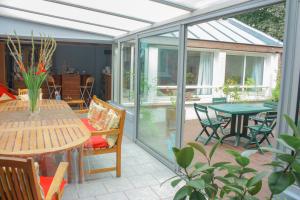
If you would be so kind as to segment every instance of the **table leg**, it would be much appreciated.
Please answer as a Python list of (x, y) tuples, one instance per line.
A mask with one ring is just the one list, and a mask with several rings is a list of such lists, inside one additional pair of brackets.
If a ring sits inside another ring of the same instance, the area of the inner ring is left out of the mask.
[(241, 129), (242, 127), (242, 117), (243, 117), (242, 115), (238, 115), (238, 117), (237, 121), (238, 121), (236, 133), (236, 137), (235, 146), (239, 146), (240, 142), (240, 138), (242, 133)]
[(233, 114), (232, 115), (231, 121), (230, 134), (226, 135), (222, 137), (221, 142), (222, 143), (224, 139), (227, 139), (225, 138), (236, 136), (236, 125), (237, 115)]
[(232, 114), (231, 125), (231, 127), (230, 134), (235, 135), (236, 131), (236, 122), (237, 116), (234, 114)]
[(247, 128), (249, 119), (249, 115), (244, 115), (243, 124), (243, 128), (242, 132), (243, 136), (247, 136)]
[(67, 153), (67, 162), (69, 163), (68, 172), (68, 183), (71, 183), (72, 181), (72, 150), (68, 150)]
[(82, 146), (78, 148), (78, 161), (79, 177), (79, 183), (82, 183), (84, 180), (83, 164), (83, 148)]

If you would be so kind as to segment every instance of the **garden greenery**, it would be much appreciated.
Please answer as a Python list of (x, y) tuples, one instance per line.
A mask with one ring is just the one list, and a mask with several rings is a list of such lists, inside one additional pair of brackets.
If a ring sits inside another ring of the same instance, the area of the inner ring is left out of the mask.
[[(189, 198), (190, 200), (219, 199), (244, 200), (253, 200), (258, 199), (256, 196), (260, 191), (262, 187), (262, 179), (268, 175), (268, 183), (271, 193), (270, 200), (275, 195), (282, 193), (288, 187), (296, 182), (300, 183), (300, 130), (295, 124), (291, 118), (284, 116), (289, 126), (293, 131), (293, 135), (285, 134), (281, 134), (277, 141), (286, 151), (270, 148), (262, 148), (263, 151), (268, 151), (273, 152), (276, 156), (276, 160), (266, 164), (275, 168), (270, 174), (266, 172), (260, 172), (248, 166), (251, 161), (249, 156), (258, 151), (250, 150), (241, 153), (231, 150), (225, 151), (234, 157), (235, 163), (225, 162), (214, 162), (215, 153), (221, 142), (216, 143), (208, 153), (200, 143), (192, 142), (180, 149), (174, 147), (173, 150), (177, 163), (181, 169), (177, 177), (172, 179), (171, 184), (174, 187), (179, 184), (184, 183), (175, 195), (174, 200), (183, 200)], [(198, 151), (205, 158), (206, 162), (192, 162), (194, 158), (194, 151)], [(219, 175), (225, 172), (224, 176)]]

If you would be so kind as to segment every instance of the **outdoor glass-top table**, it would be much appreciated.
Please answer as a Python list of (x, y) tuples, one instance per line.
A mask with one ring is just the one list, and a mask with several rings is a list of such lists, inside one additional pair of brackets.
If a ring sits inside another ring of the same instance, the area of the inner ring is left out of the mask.
[(238, 146), (240, 142), (240, 137), (243, 137), (249, 139), (247, 135), (247, 129), (249, 117), (250, 115), (254, 115), (263, 112), (271, 111), (273, 109), (272, 108), (261, 106), (263, 105), (253, 104), (215, 104), (217, 105), (213, 105), (207, 106), (210, 108), (219, 112), (227, 113), (231, 114), (231, 123), (230, 134), (226, 135), (222, 138), (222, 141), (227, 138), (230, 137), (236, 137), (235, 144), (235, 146)]

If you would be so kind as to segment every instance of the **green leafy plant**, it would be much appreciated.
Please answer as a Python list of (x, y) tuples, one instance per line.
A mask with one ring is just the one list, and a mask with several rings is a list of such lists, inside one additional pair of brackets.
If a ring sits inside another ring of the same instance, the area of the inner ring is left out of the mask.
[(234, 79), (227, 79), (225, 82), (223, 89), (223, 93), (228, 97), (230, 97), (235, 102), (241, 101), (240, 100), (240, 92), (238, 87), (237, 86), (237, 81)]
[[(229, 162), (219, 162), (213, 163), (213, 159), (216, 151), (220, 143), (217, 142), (208, 153), (200, 143), (191, 142), (193, 143), (188, 143), (188, 146), (181, 149), (173, 148), (174, 155), (175, 155), (177, 164), (182, 168), (181, 172), (178, 174), (178, 178), (174, 179), (171, 183), (173, 187), (177, 186), (180, 182), (185, 182), (183, 186), (179, 189), (175, 195), (174, 200), (180, 200), (189, 198), (190, 200), (213, 199), (227, 198), (232, 199), (249, 199), (250, 196), (258, 193), (261, 189), (262, 183), (262, 179), (265, 175), (265, 173), (257, 173), (256, 170), (248, 167), (250, 160), (248, 156), (252, 154), (248, 152), (243, 154), (230, 150), (226, 151), (235, 158), (236, 164), (232, 164)], [(194, 150), (198, 151), (203, 156), (204, 156), (207, 162), (203, 163), (199, 162), (192, 163), (194, 156)], [(225, 176), (218, 176), (219, 172), (224, 170), (227, 172)], [(216, 183), (223, 182), (222, 186)]]
[(268, 182), (270, 190), (272, 193), (270, 198), (274, 197), (273, 196), (281, 193), (287, 188), (296, 182), (297, 182), (299, 186), (300, 180), (300, 129), (289, 116), (285, 115), (285, 119), (292, 131), (293, 135), (286, 134), (280, 135), (277, 141), (280, 145), (281, 149), (286, 150), (284, 151), (276, 149), (267, 148), (263, 148), (263, 150), (273, 152), (276, 156), (276, 160), (268, 164), (274, 167), (274, 170), (268, 178)]
[(280, 94), (280, 82), (281, 81), (277, 80), (276, 86), (272, 91), (272, 100), (276, 102), (280, 101), (279, 100)]
[[(249, 150), (242, 153), (231, 150), (225, 151), (234, 157), (235, 163), (225, 162), (224, 161), (213, 163), (213, 159), (216, 151), (221, 142), (216, 143), (208, 153), (200, 143), (192, 142), (182, 149), (172, 148), (178, 165), (181, 169), (176, 178), (172, 177), (171, 185), (174, 187), (183, 182), (183, 184), (175, 195), (174, 200), (183, 200), (187, 199), (194, 200), (210, 199), (208, 200), (219, 199), (244, 200), (253, 200), (258, 199), (255, 195), (259, 193), (262, 187), (262, 179), (268, 174), (265, 172), (260, 172), (248, 166), (251, 161), (249, 157), (258, 150)], [(300, 183), (300, 128), (298, 128), (291, 118), (285, 115), (285, 118), (289, 126), (293, 131), (293, 135), (283, 134), (278, 138), (278, 143), (289, 151), (282, 151), (277, 149), (267, 148), (262, 148), (263, 151), (271, 151), (276, 155), (277, 160), (267, 164), (275, 168), (268, 178), (268, 183), (271, 193), (270, 199), (273, 199), (273, 196), (281, 193), (296, 182)], [(206, 160), (206, 162), (193, 162), (196, 149)], [(217, 174), (224, 174), (225, 170), (225, 176), (220, 176)]]
[(186, 75), (186, 83), (187, 85), (196, 84), (196, 78), (194, 74), (190, 72), (187, 72)]

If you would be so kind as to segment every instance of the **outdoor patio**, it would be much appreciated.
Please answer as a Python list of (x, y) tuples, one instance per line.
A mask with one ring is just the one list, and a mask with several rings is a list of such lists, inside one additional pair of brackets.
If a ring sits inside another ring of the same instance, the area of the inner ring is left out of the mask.
[[(299, 58), (300, 52), (300, 1), (292, 0), (110, 0), (105, 1), (83, 0), (0, 0), (0, 200), (136, 200), (265, 199), (299, 200), (300, 161), (297, 157), (300, 153), (300, 62)], [(256, 149), (242, 154), (247, 149)], [(218, 148), (212, 147), (220, 141)], [(273, 151), (262, 147), (273, 147)]]

